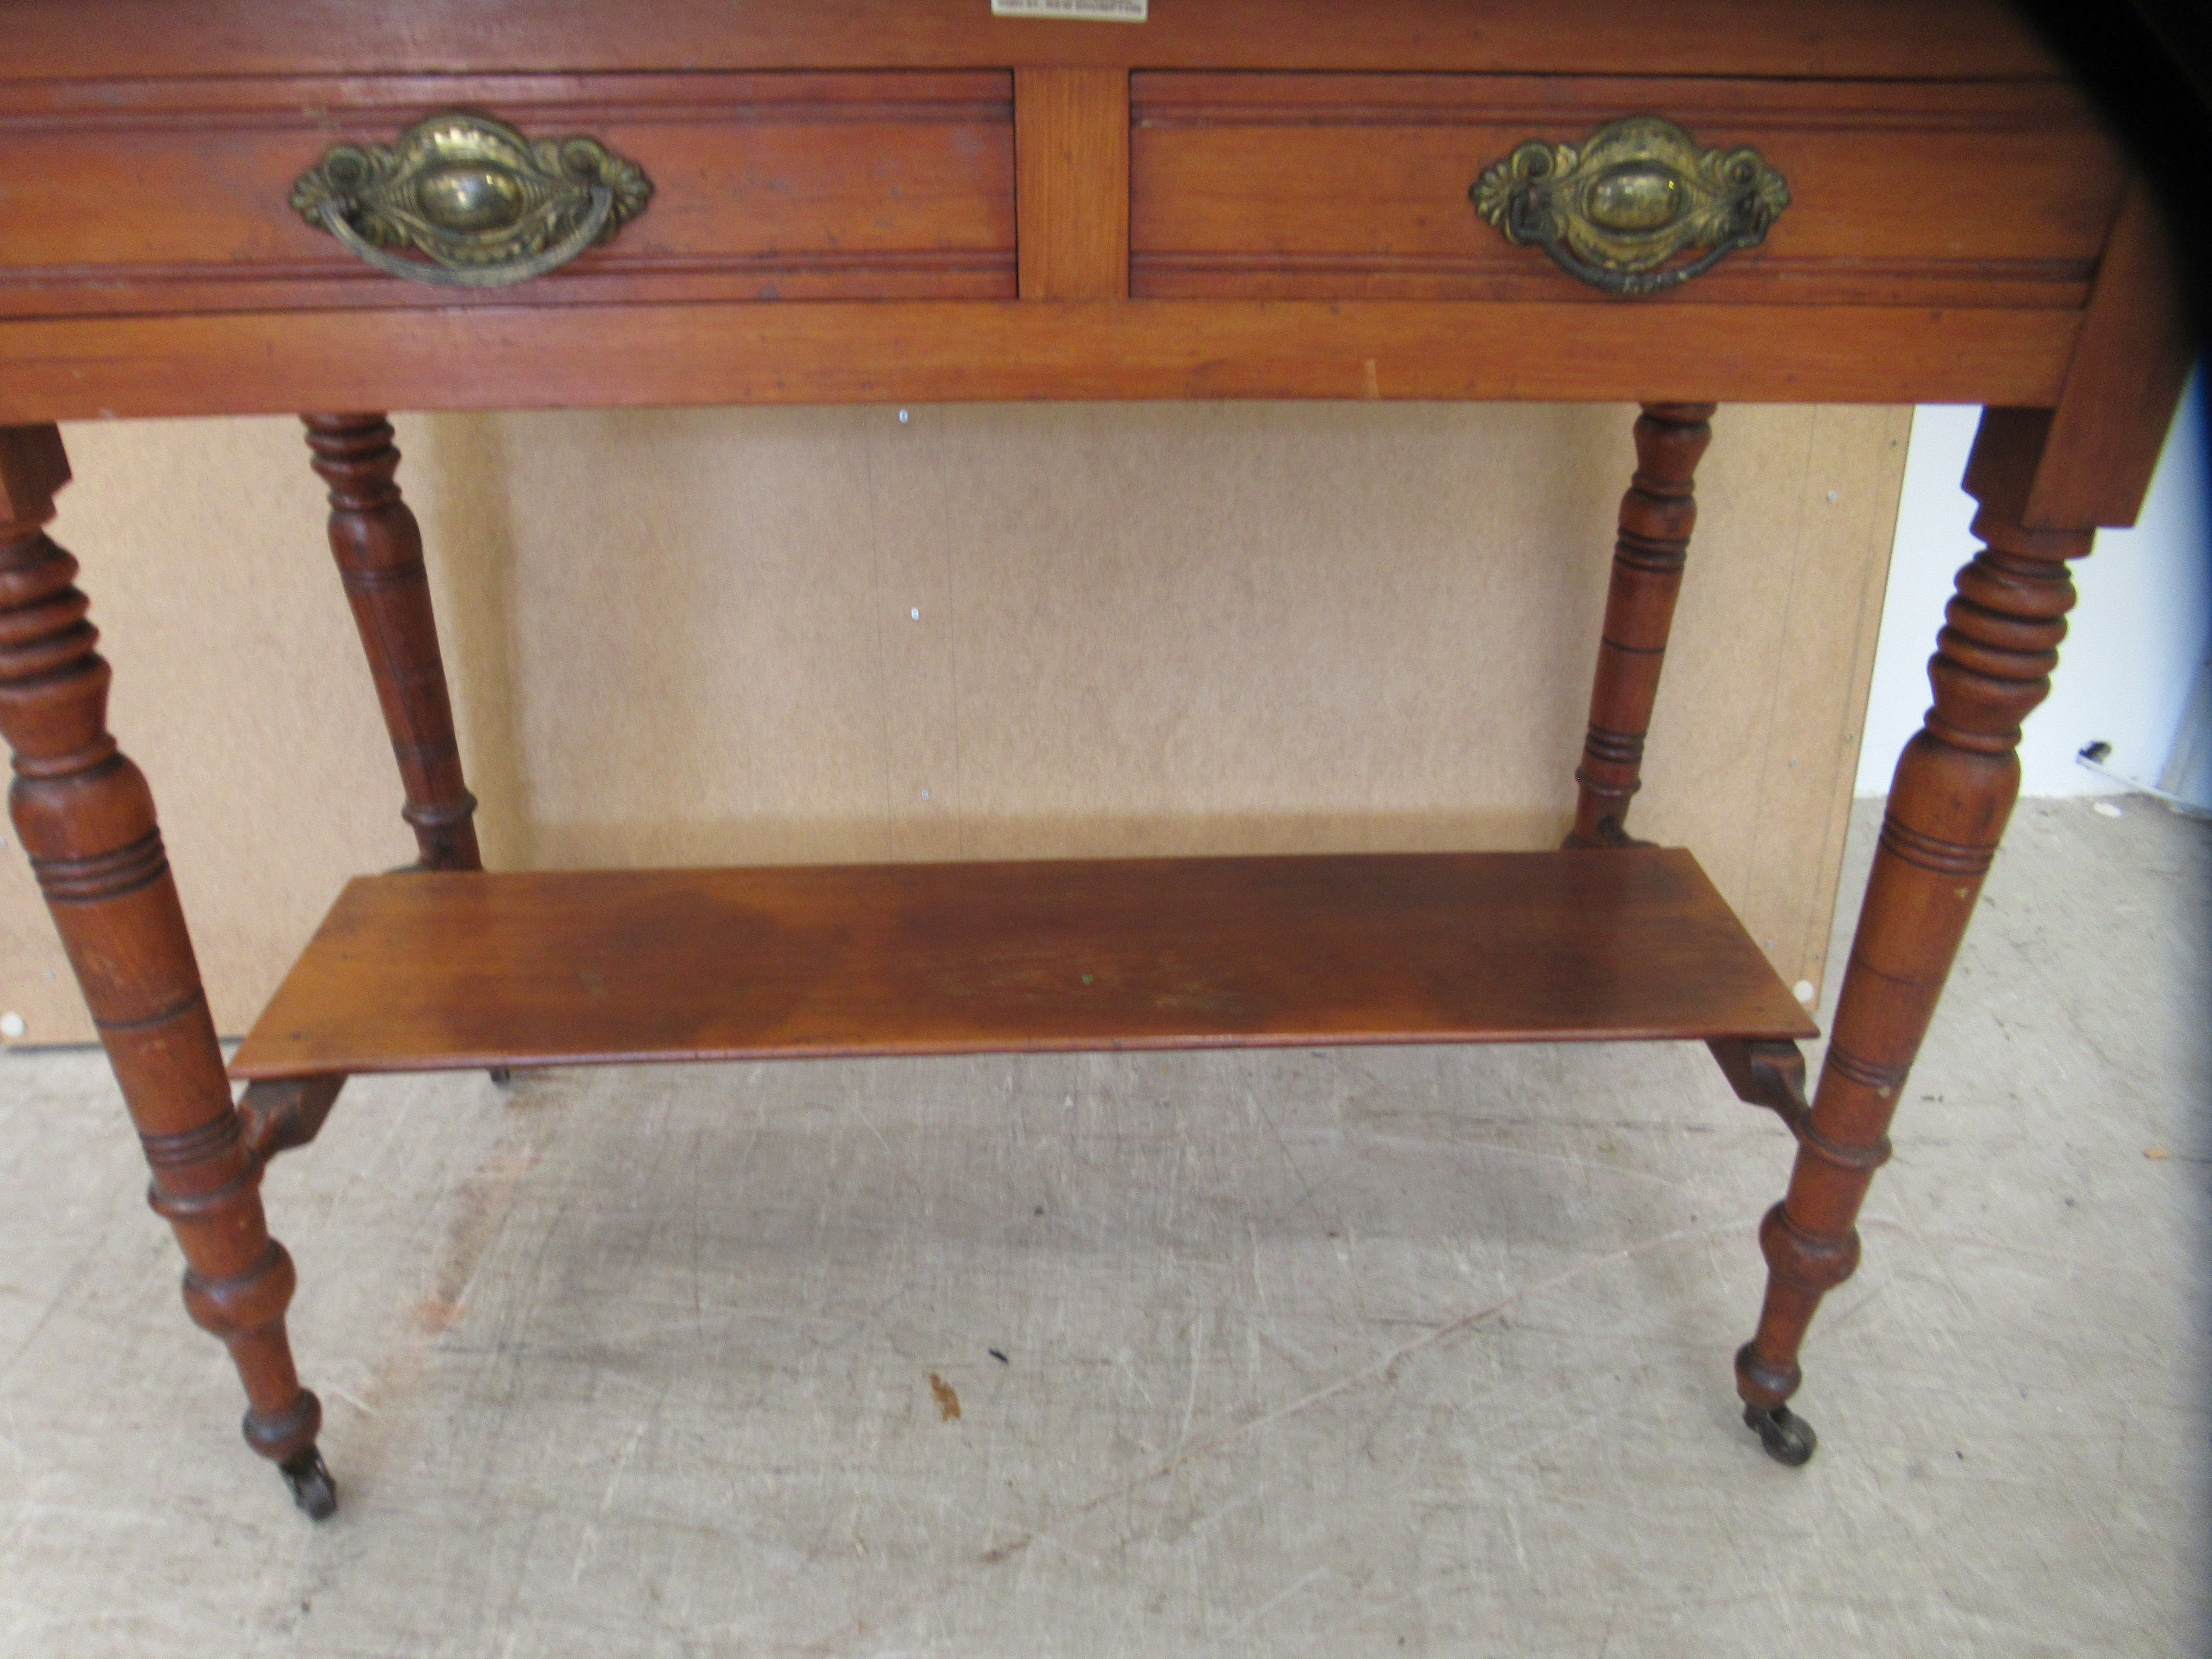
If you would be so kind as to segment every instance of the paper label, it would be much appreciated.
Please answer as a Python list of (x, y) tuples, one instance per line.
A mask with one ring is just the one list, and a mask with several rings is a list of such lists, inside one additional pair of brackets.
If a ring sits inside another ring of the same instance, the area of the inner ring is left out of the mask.
[(992, 15), (998, 16), (1039, 18), (1143, 23), (1147, 20), (1148, 0), (992, 0)]

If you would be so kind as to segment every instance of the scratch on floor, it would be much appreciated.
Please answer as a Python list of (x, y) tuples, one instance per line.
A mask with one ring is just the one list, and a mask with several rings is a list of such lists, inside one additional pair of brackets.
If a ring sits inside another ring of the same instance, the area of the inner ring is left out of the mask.
[(320, 1385), (324, 1391), (366, 1415), (374, 1417), (379, 1414), (376, 1408), (342, 1387), (325, 1382)]
[(1717, 1224), (1671, 1231), (1593, 1256), (1443, 1324), (1330, 1382), (1267, 1413), (1181, 1446), (1164, 1461), (1060, 1512), (1031, 1531), (978, 1556), (970, 1567), (956, 1570), (897, 1612), (849, 1625), (806, 1645), (805, 1651), (828, 1654), (923, 1611), (942, 1600), (976, 1571), (1002, 1565), (1054, 1530), (1126, 1498), (1198, 1460), (1204, 1459), (1316, 1407), (1375, 1385), (1394, 1387), (1407, 1364), (1520, 1304), (1596, 1273), (1684, 1242), (1740, 1237), (1755, 1224), (1756, 1216), (1741, 1216)]
[(601, 1514), (606, 1514), (611, 1510), (618, 1486), (638, 1448), (647, 1426), (643, 1421), (635, 1425), (611, 1475), (604, 1492), (600, 1510)]
[(459, 1322), (469, 1288), (510, 1209), (516, 1187), (543, 1156), (538, 1146), (501, 1148), (490, 1156), (456, 1195), (458, 1212), (449, 1231), (447, 1246), (435, 1272), (432, 1291), (412, 1310), (413, 1322), (425, 1334), (439, 1335)]
[(1327, 1575), (1327, 1568), (1316, 1568), (1247, 1614), (1211, 1645), (1216, 1648), (1237, 1639), (1274, 1610)]
[(1272, 1114), (1267, 1111), (1256, 1091), (1248, 1089), (1244, 1095), (1246, 1109), (1259, 1118), (1267, 1131), (1283, 1160), (1300, 1185), (1308, 1211), (1325, 1227), (1329, 1218), (1324, 1212), (1319, 1196), (1291, 1152)]
[(431, 1291), (407, 1312), (397, 1340), (377, 1358), (361, 1397), (342, 1395), (362, 1412), (365, 1419), (347, 1452), (348, 1462), (357, 1470), (373, 1470), (382, 1461), (383, 1447), (396, 1419), (380, 1415), (376, 1405), (411, 1395), (421, 1387), (429, 1348), (462, 1319), (469, 1289), (511, 1212), (523, 1178), (541, 1162), (552, 1139), (556, 1116), (531, 1116), (519, 1140), (495, 1148), (459, 1190), (444, 1252), (433, 1272)]
[[(1170, 1468), (1179, 1467), (1194, 1422), (1202, 1371), (1206, 1315), (1201, 1310), (1188, 1328), (1189, 1380), (1184, 1412), (1177, 1432), (1175, 1449), (1167, 1461)], [(1154, 1541), (1158, 1542), (1168, 1517), (1168, 1504), (1163, 1504), (1152, 1528)]]

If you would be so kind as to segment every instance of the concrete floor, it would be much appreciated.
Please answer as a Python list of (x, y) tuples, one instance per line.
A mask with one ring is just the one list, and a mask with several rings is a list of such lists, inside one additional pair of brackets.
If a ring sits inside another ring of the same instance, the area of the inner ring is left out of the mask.
[[(2212, 829), (2134, 801), (2116, 822), (2077, 802), (2021, 809), (1864, 1217), (1865, 1265), (1815, 1325), (1800, 1402), (1824, 1443), (1808, 1470), (1772, 1466), (1737, 1421), (1729, 1368), (1763, 1282), (1753, 1228), (1781, 1188), (1790, 1149), (1772, 1118), (1735, 1103), (1701, 1049), (1401, 1050), (648, 1069), (528, 1076), (504, 1097), (481, 1076), (355, 1084), (319, 1144), (271, 1171), (267, 1204), (301, 1272), (292, 1328), (344, 1499), (336, 1521), (309, 1526), (235, 1434), (240, 1401), (227, 1360), (178, 1308), (174, 1246), (143, 1203), (143, 1170), (101, 1061), (86, 1052), (0, 1056), (0, 1651), (10, 1656), (1058, 1655), (2049, 1655), (2197, 1652), (2207, 1629), (2207, 1014)], [(1872, 820), (1862, 811), (1849, 891), (1862, 879)]]

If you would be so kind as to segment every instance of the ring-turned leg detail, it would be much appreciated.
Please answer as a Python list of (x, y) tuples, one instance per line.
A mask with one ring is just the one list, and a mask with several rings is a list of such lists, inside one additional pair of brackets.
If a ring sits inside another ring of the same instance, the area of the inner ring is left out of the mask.
[(291, 1260), (269, 1236), (258, 1194), (261, 1164), (243, 1135), (144, 779), (105, 729), (110, 669), (98, 654), (86, 599), (74, 585), (77, 562), (44, 534), (55, 493), (70, 477), (58, 433), (52, 426), (0, 429), (0, 727), (15, 757), (10, 810), (138, 1131), (153, 1174), (149, 1201), (172, 1224), (187, 1261), (184, 1299), (192, 1319), (227, 1344), (249, 1396), (245, 1436), (257, 1451), (289, 1468), (313, 1457), (321, 1409), (297, 1379), (283, 1322), (295, 1281)]
[(1875, 1171), (1889, 1155), (1888, 1127), (2018, 793), (2021, 721), (2046, 696), (2074, 594), (2067, 562), (2089, 552), (2089, 532), (2033, 531), (1986, 504), (1975, 522), (1984, 549), (1960, 574), (1929, 670), (1935, 704), (1899, 765), (1821, 1076), (1784, 1200), (1768, 1214), (1759, 1234), (1771, 1275), (1757, 1334), (1736, 1357), (1737, 1385), (1753, 1425), (1778, 1458), (1774, 1415), (1799, 1387), (1802, 1339), (1824, 1294), (1850, 1276), (1860, 1257), (1855, 1219)]
[(1711, 441), (1713, 404), (1645, 404), (1633, 429), (1639, 465), (1621, 505), (1603, 636), (1595, 674), (1583, 762), (1575, 775), (1580, 793), (1575, 826), (1565, 844), (1571, 848), (1632, 845), (1624, 825), (1631, 803), (1640, 785), (1640, 768), (1697, 512), (1693, 492), (1695, 469)]
[(381, 413), (303, 415), (314, 470), (329, 487), (329, 538), (373, 674), (406, 795), (403, 816), (416, 833), (422, 869), (473, 872), (483, 867), (472, 818), (477, 802), (465, 786), (418, 526), (395, 480), (400, 459), (392, 427)]

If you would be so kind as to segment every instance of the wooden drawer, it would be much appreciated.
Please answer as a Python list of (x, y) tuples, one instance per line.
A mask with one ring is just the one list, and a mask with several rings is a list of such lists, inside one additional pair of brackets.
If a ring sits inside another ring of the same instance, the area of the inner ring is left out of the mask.
[(1702, 147), (1754, 146), (1787, 179), (1793, 201), (1765, 241), (1662, 297), (1683, 302), (2079, 307), (2118, 204), (2121, 159), (2077, 94), (2055, 82), (1805, 82), (1672, 78), (1145, 73), (1133, 78), (1132, 290), (1138, 296), (1607, 301), (1607, 296), (1556, 268), (1538, 247), (1516, 247), (1476, 213), (1469, 191), (1482, 173), (1529, 138), (1578, 144), (1599, 126), (1627, 114), (1662, 114), (1685, 127)]
[[(238, 78), (116, 83), (0, 83), (0, 315), (276, 308), (751, 299), (1012, 298), (1015, 289), (1012, 76), (1002, 73), (891, 73)], [(651, 204), (611, 242), (521, 288), (472, 291), (425, 287), (363, 264), (289, 205), (294, 180), (336, 143), (388, 144), (423, 116), (455, 109), (495, 115), (536, 139), (586, 133), (641, 167), (654, 185)]]

